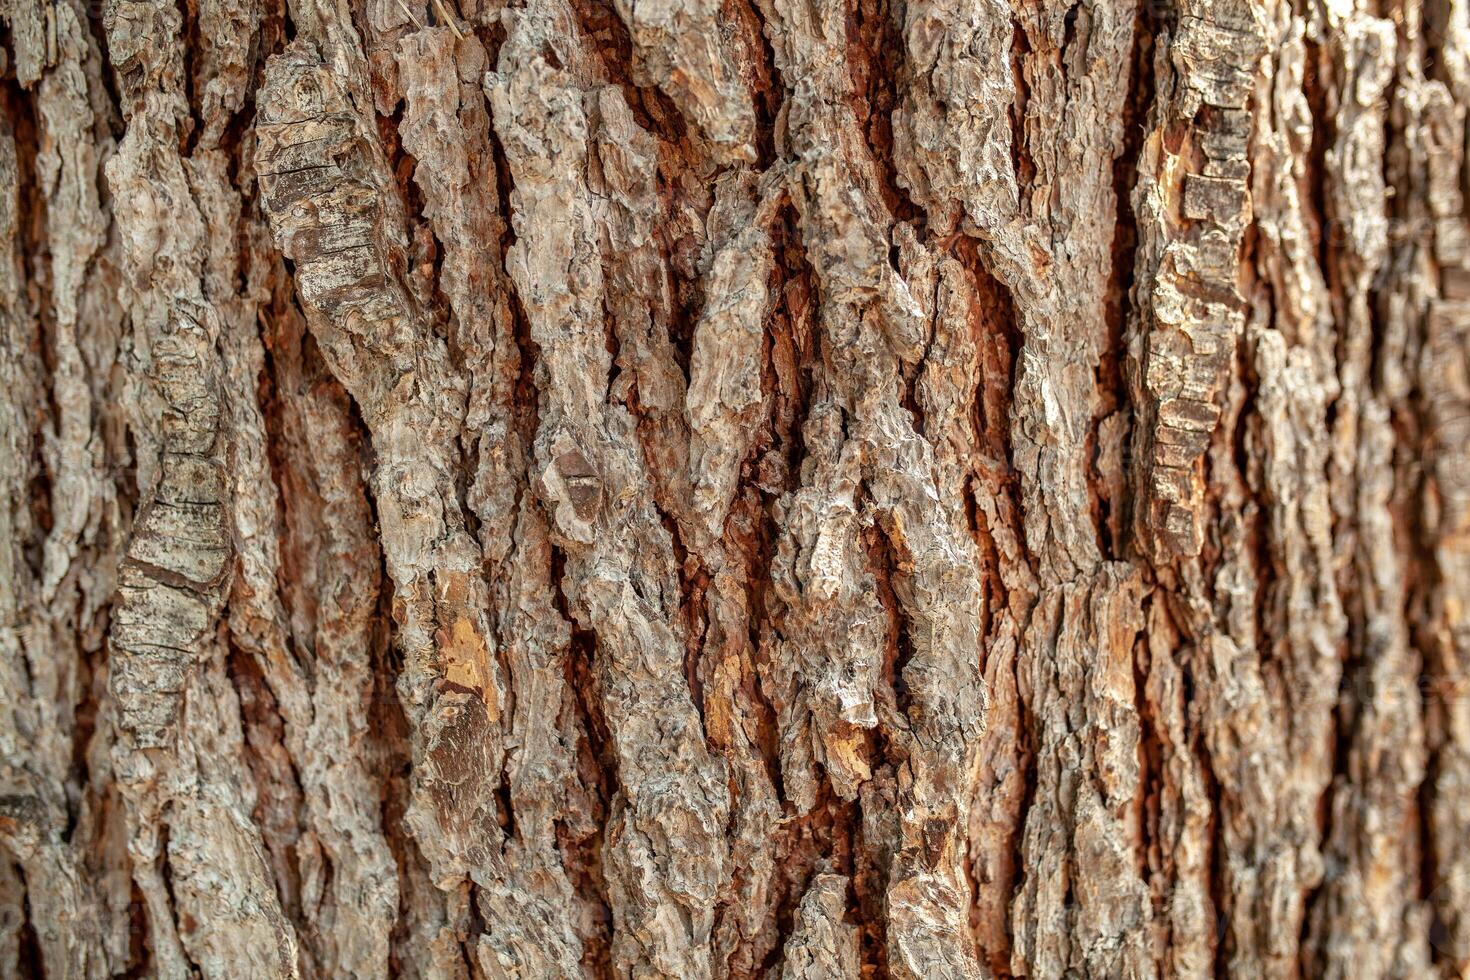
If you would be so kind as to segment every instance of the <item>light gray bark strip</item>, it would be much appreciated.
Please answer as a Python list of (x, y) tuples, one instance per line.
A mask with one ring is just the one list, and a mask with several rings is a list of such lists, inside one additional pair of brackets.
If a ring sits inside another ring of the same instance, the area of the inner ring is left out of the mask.
[[(252, 813), (254, 784), (239, 777), (243, 741), (235, 692), (224, 672), (222, 647), (216, 635), (232, 572), (231, 495), (225, 466), (230, 437), (219, 348), (225, 318), (207, 282), (208, 238), (203, 214), (238, 210), (238, 198), (210, 172), (207, 148), (198, 162), (180, 155), (179, 125), (190, 116), (183, 85), (182, 17), (173, 6), (131, 2), (108, 10), (108, 55), (127, 79), (121, 90), (127, 132), (105, 171), (115, 202), (133, 325), (133, 352), (147, 386), (139, 391), (137, 439), (147, 451), (138, 474), (144, 498), (124, 558), (110, 635), (110, 685), (118, 710), (114, 764), (128, 807), (135, 880), (145, 902), (160, 975), (183, 978), (196, 968), (205, 975), (298, 976), (295, 931), (283, 915)], [(237, 869), (225, 889), (216, 885), (216, 867)]]
[[(634, 418), (608, 391), (611, 360), (603, 325), (605, 308), (612, 308), (597, 222), (600, 202), (583, 176), (593, 153), (597, 125), (626, 115), (621, 91), (598, 80), (565, 5), (558, 0), (536, 0), (513, 12), (497, 70), (485, 79), (497, 131), (515, 180), (511, 218), (518, 237), (506, 260), (543, 360), (531, 486), (547, 513), (552, 540), (567, 556), (562, 586), (573, 619), (597, 636), (596, 679), (618, 762), (616, 797), (605, 833), (603, 868), (614, 918), (613, 968), (635, 975), (711, 976), (709, 949), (716, 895), (727, 875), (725, 830), (730, 806), (724, 766), (709, 752), (684, 674), (684, 638), (677, 614), (680, 594), (668, 533), (659, 520)], [(645, 178), (636, 145), (622, 161), (601, 157), (608, 184), (625, 186)]]

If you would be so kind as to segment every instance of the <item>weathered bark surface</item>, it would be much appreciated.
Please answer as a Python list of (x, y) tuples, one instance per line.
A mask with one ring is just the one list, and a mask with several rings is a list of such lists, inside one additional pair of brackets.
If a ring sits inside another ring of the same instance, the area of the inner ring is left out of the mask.
[(1470, 226), (1467, 222), (1470, 4), (1461, 0), (463, 0), (0, 0), (0, 976), (901, 978), (1470, 977)]

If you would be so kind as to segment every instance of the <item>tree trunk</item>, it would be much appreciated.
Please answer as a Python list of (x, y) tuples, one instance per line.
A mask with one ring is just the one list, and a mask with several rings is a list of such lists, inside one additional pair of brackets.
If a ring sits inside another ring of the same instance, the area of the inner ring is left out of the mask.
[(0, 749), (0, 975), (62, 977), (1278, 978), (1470, 976), (1470, 231), (1465, 208), (1470, 9), (1464, 0), (302, 0), (0, 0)]

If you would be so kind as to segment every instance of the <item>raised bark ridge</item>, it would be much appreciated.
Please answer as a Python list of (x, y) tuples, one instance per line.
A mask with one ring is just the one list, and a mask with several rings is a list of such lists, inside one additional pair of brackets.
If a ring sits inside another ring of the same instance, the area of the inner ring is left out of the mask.
[(1221, 390), (1246, 318), (1237, 285), (1241, 244), (1249, 219), (1247, 142), (1254, 70), (1263, 46), (1259, 15), (1249, 3), (1180, 4), (1178, 32), (1169, 49), (1174, 99), (1156, 107), (1157, 140), (1182, 130), (1183, 144), (1164, 149), (1159, 164), (1169, 168), (1160, 174), (1142, 173), (1138, 193), (1144, 214), (1158, 223), (1158, 236), (1146, 244), (1150, 285), (1138, 301), (1152, 321), (1138, 336), (1139, 388), (1144, 399), (1134, 440), (1140, 485), (1135, 517), (1139, 541), (1157, 563), (1199, 554), (1203, 543), (1204, 482), (1199, 467), (1221, 415)]

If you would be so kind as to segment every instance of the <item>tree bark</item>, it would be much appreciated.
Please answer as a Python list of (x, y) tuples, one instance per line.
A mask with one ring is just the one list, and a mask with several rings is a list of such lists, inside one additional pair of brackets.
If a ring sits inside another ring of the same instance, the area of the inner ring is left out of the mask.
[(1470, 977), (1470, 170), (1470, 3), (1449, 0), (0, 0), (0, 976), (561, 978)]

